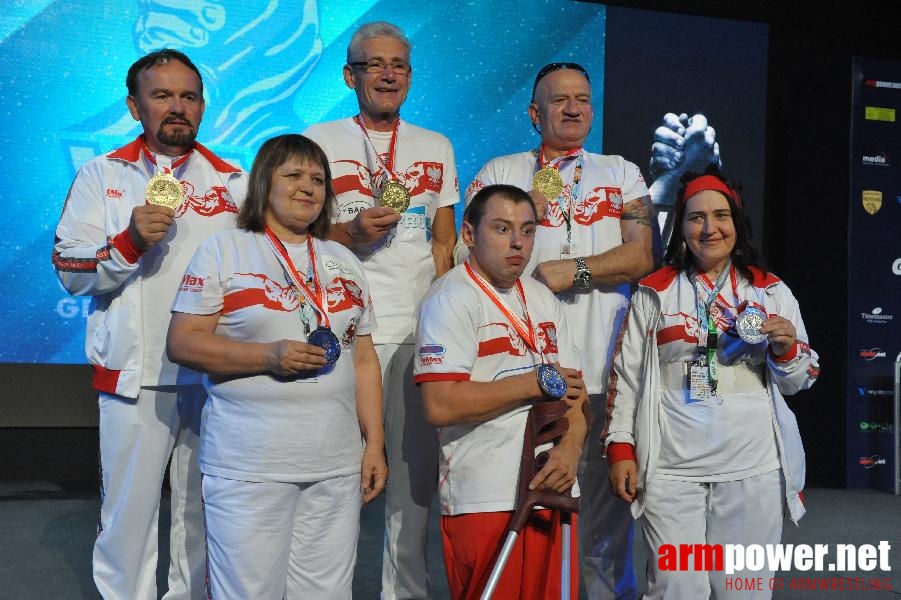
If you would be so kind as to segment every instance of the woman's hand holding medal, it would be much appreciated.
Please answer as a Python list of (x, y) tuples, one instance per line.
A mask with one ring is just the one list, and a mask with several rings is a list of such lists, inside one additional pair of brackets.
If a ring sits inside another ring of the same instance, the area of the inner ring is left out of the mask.
[(790, 352), (794, 347), (797, 342), (795, 326), (787, 319), (778, 315), (766, 319), (761, 326), (760, 331), (762, 334), (766, 334), (768, 343), (771, 351), (775, 357), (780, 357)]
[(303, 372), (318, 370), (327, 364), (324, 348), (304, 342), (292, 340), (282, 340), (270, 343), (265, 356), (266, 364), (266, 370), (278, 376), (295, 376)]

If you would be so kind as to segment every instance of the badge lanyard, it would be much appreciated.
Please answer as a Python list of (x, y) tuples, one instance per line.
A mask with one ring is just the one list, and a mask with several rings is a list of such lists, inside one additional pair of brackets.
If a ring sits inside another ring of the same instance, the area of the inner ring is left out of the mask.
[(708, 380), (712, 391), (716, 391), (717, 381), (717, 363), (716, 356), (718, 337), (717, 329), (715, 321), (711, 314), (711, 309), (731, 272), (731, 260), (727, 260), (705, 302), (700, 301), (699, 276), (696, 272), (692, 280), (695, 295), (697, 315), (699, 327), (705, 326), (707, 332), (706, 347), (699, 346), (699, 352), (706, 357)]
[[(396, 119), (393, 127), (388, 150), (388, 164), (383, 162), (379, 153), (371, 139), (361, 119), (360, 115), (356, 115), (353, 119), (360, 128), (367, 143), (367, 158), (369, 155), (370, 148), (375, 157), (376, 163), (390, 175), (391, 179), (400, 182), (400, 178), (394, 171), (396, 147), (397, 144), (398, 130), (400, 119)], [(374, 196), (376, 191), (372, 189)]]
[(269, 227), (265, 225), (265, 233), (269, 244), (283, 268), (293, 289), (299, 296), (301, 317), (304, 324), (304, 335), (310, 334), (309, 316), (305, 317), (305, 308), (312, 306), (321, 317), (321, 325), (330, 330), (330, 321), (324, 296), (324, 290), (319, 281), (316, 265), (315, 248), (312, 234), (307, 233), (307, 244), (312, 274), (312, 289), (306, 284), (303, 277), (301, 277), (283, 244)]
[(518, 278), (514, 286), (524, 309), (525, 321), (512, 312), (505, 302), (495, 291), (471, 266), (468, 260), (464, 264), (466, 273), (504, 315), (530, 350), (541, 357), (543, 362), (548, 362), (542, 353), (537, 348), (536, 338), (528, 310), (525, 295), (521, 283)]
[(556, 199), (564, 216), (565, 220), (567, 235), (567, 244), (571, 245), (572, 241), (571, 228), (571, 220), (573, 211), (578, 202), (581, 180), (583, 161), (583, 155), (581, 146), (572, 149), (562, 156), (545, 162), (543, 145), (535, 153), (537, 158), (536, 167), (536, 172), (544, 168), (553, 168), (559, 172), (562, 163), (575, 157), (577, 161), (574, 168), (574, 172), (570, 195), (565, 209), (561, 198), (564, 194), (563, 190)]

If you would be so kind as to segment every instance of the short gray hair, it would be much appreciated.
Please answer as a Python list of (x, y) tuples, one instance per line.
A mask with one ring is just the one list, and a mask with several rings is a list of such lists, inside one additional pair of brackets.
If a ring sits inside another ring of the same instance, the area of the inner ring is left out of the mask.
[(360, 51), (360, 46), (364, 40), (380, 36), (390, 37), (399, 40), (406, 47), (408, 55), (411, 50), (411, 44), (409, 40), (400, 28), (390, 23), (383, 21), (378, 21), (364, 24), (354, 33), (347, 49), (347, 64), (352, 63)]

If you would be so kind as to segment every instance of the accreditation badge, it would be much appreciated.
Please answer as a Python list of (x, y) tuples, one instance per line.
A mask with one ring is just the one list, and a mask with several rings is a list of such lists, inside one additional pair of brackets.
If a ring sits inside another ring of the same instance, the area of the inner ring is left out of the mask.
[(696, 401), (705, 401), (711, 399), (713, 392), (712, 388), (710, 384), (709, 371), (707, 365), (702, 365), (700, 361), (688, 361), (689, 393), (690, 399)]

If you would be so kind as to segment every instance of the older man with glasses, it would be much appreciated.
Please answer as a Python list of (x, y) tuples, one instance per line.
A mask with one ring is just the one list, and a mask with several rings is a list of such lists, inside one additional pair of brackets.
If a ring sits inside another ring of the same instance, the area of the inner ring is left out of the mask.
[(354, 34), (349, 45), (343, 73), (345, 84), (356, 92), (360, 112), (356, 116), (311, 126), (304, 134), (318, 142), (329, 157), (337, 206), (337, 220), (330, 237), (350, 247), (362, 262), (369, 284), (379, 329), (372, 335), (383, 373), (386, 447), (389, 470), (385, 515), (386, 530), (383, 562), (382, 595), (383, 600), (430, 598), (426, 553), (426, 539), (429, 510), (437, 480), (437, 438), (435, 430), (424, 421), (420, 392), (412, 382), (413, 354), (413, 310), (434, 279), (450, 269), (456, 236), (453, 205), (460, 201), (453, 148), (445, 136), (413, 125), (400, 118), (400, 109), (406, 98), (412, 76), (409, 40), (399, 28), (385, 21), (363, 24)]
[[(620, 156), (593, 154), (583, 148), (593, 122), (592, 92), (587, 71), (577, 63), (558, 62), (545, 65), (536, 75), (528, 115), (542, 140), (532, 150), (493, 159), (481, 169), (467, 191), (467, 203), (483, 187), (504, 182), (529, 190), (540, 212), (532, 256), (524, 272), (548, 286), (563, 303), (567, 321), (571, 324), (583, 366), (583, 376), (595, 418), (587, 440), (578, 478), (582, 496), (578, 527), (583, 585), (590, 600), (634, 599), (637, 593), (631, 555), (634, 524), (627, 506), (611, 493), (599, 438), (604, 423), (609, 360), (629, 301), (630, 285), (653, 270), (658, 259), (659, 233), (650, 194), (638, 167)], [(463, 260), (467, 250), (458, 244), (457, 261)]]

